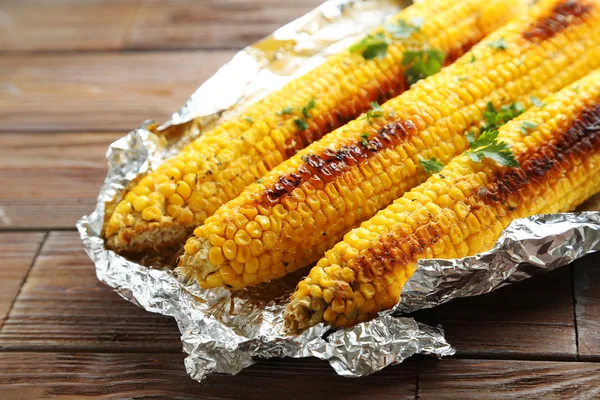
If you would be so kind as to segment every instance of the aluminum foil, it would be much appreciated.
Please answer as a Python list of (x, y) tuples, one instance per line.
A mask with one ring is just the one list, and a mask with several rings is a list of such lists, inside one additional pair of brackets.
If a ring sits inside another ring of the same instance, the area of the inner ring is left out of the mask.
[(428, 326), (400, 314), (436, 305), (455, 298), (486, 293), (502, 286), (560, 266), (600, 248), (600, 213), (594, 212), (540, 216), (516, 221), (507, 228), (493, 250), (468, 258), (453, 260), (430, 260), (420, 263), (420, 267), (406, 285), (399, 303), (393, 310), (383, 312), (375, 319), (350, 328), (333, 331), (321, 324), (295, 336), (286, 336), (283, 330), (283, 312), (286, 300), (305, 270), (266, 284), (232, 293), (224, 289), (203, 290), (196, 285), (179, 281), (172, 272), (173, 258), (130, 260), (106, 249), (100, 235), (104, 216), (104, 204), (120, 193), (130, 180), (161, 163), (164, 159), (222, 119), (239, 112), (249, 104), (317, 65), (329, 54), (337, 51), (382, 22), (385, 16), (395, 14), (404, 5), (390, 0), (331, 0), (312, 12), (284, 27), (262, 41), (240, 52), (212, 78), (198, 89), (179, 112), (163, 125), (147, 122), (110, 146), (107, 153), (108, 173), (93, 213), (80, 219), (77, 226), (87, 252), (95, 264), (97, 276), (124, 298), (149, 311), (174, 317), (180, 328), (187, 372), (199, 381), (213, 372), (234, 374), (254, 363), (257, 358), (284, 357), (316, 357), (328, 361), (339, 375), (351, 377), (367, 375), (419, 353), (440, 356), (454, 355), (454, 350), (445, 339), (441, 327)]

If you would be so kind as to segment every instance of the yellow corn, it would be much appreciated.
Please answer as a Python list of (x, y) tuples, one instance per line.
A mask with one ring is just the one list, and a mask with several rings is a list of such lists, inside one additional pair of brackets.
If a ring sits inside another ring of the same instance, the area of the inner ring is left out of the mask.
[[(528, 107), (531, 103), (531, 96), (544, 97), (581, 77), (600, 64), (600, 32), (596, 27), (600, 22), (599, 4), (591, 1), (555, 1), (540, 1), (527, 18), (515, 21), (498, 30), (455, 63), (433, 76), (421, 81), (408, 91), (383, 105), (384, 113), (380, 118), (360, 118), (333, 132), (282, 164), (227, 204), (195, 230), (180, 261), (179, 271), (185, 276), (198, 279), (203, 287), (213, 287), (207, 277), (221, 274), (223, 283), (235, 289), (276, 278), (316, 261), (350, 230), (428, 178), (419, 160), (435, 157), (445, 163), (469, 147), (463, 132), (481, 124), (487, 101), (497, 106), (517, 101)], [(560, 10), (567, 3), (588, 10), (576, 18), (566, 18)], [(253, 231), (249, 245), (235, 240), (240, 230)], [(258, 263), (258, 271), (247, 273), (246, 248), (250, 250), (252, 266)], [(562, 26), (551, 23), (552, 33), (545, 27), (549, 18), (570, 22)], [(356, 242), (357, 250), (369, 245), (367, 238)]]
[[(407, 46), (428, 46), (447, 52), (446, 63), (452, 62), (487, 34), (504, 23), (519, 10), (520, 0), (427, 0), (406, 9), (395, 17), (409, 23), (420, 18), (424, 23), (409, 39), (401, 40), (393, 39), (383, 59), (365, 59), (361, 53), (347, 50), (331, 57), (322, 65), (248, 108), (242, 115), (221, 125), (202, 136), (171, 159), (133, 185), (118, 206), (107, 206), (107, 219), (104, 231), (108, 247), (120, 251), (149, 251), (183, 243), (193, 228), (215, 212), (220, 205), (237, 196), (242, 190), (300, 149), (334, 129), (355, 118), (368, 109), (370, 102), (387, 100), (408, 89), (402, 62)], [(133, 211), (129, 211), (128, 204), (133, 204)]]
[[(286, 311), (286, 325), (291, 332), (297, 332), (323, 321), (335, 326), (347, 326), (373, 317), (378, 312), (392, 307), (399, 299), (402, 288), (415, 270), (419, 259), (461, 257), (475, 254), (492, 248), (501, 232), (512, 220), (537, 214), (570, 211), (600, 189), (600, 69), (545, 100), (543, 109), (536, 107), (500, 128), (499, 140), (509, 144), (521, 167), (515, 168), (502, 167), (488, 159), (476, 163), (466, 154), (457, 157), (441, 171), (348, 234), (325, 255), (298, 286)], [(319, 295), (329, 290), (328, 297)]]

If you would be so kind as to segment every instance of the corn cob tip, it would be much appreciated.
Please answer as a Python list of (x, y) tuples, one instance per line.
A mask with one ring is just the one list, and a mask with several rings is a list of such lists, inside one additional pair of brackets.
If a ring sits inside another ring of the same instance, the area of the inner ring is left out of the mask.
[[(313, 310), (311, 306), (311, 301), (309, 297), (305, 297), (299, 300), (295, 299), (290, 302), (286, 308), (284, 324), (284, 329), (287, 334), (294, 335), (299, 333), (315, 325), (323, 320), (323, 310), (326, 304), (320, 304), (321, 309), (317, 311)], [(319, 302), (324, 303), (324, 301)]]

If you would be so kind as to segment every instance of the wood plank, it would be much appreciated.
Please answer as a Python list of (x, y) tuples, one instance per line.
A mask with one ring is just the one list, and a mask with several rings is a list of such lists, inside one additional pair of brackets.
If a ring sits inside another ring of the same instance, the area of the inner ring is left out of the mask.
[(78, 50), (100, 50), (119, 49), (123, 47), (127, 29), (131, 23), (141, 3), (141, 0), (28, 0), (3, 0), (2, 5), (0, 25), (0, 51), (47, 51)]
[(335, 389), (340, 398), (357, 399), (389, 398), (398, 399), (414, 399), (416, 386), (416, 362), (411, 362), (391, 368), (369, 377), (358, 379), (347, 379), (336, 375), (327, 363), (316, 360), (284, 360), (262, 361), (235, 376), (223, 375), (212, 375), (199, 384), (186, 375), (183, 365), (183, 355), (159, 354), (134, 354), (0, 353), (0, 398), (25, 399), (48, 397), (97, 396), (113, 398), (197, 398), (201, 395), (201, 399), (227, 399), (242, 398), (250, 400), (274, 398), (314, 399), (331, 399), (331, 389)]
[(163, 122), (184, 103), (199, 85), (212, 75), (233, 56), (233, 51), (197, 51), (193, 52), (107, 53), (44, 55), (11, 55), (0, 58), (0, 119), (2, 123), (0, 129), (6, 132), (17, 131), (129, 131), (147, 119)]
[(0, 263), (0, 330), (2, 327), (5, 319), (18, 293), (37, 252), (45, 235), (41, 233), (28, 232), (30, 233), (0, 233), (0, 257), (2, 261)]
[(524, 361), (482, 360), (447, 360), (437, 361), (428, 359), (420, 362), (418, 399), (498, 399), (515, 398), (538, 399), (563, 399), (568, 398), (587, 399), (598, 398), (600, 394), (600, 364), (567, 362)]
[(137, 15), (127, 35), (127, 47), (149, 49), (165, 48), (190, 49), (222, 48), (239, 49), (261, 39), (287, 23), (299, 17), (319, 5), (323, 0), (310, 0), (299, 2), (294, 2), (275, 0), (204, 0), (200, 2), (193, 0), (152, 0), (144, 2)]
[(51, 232), (44, 244), (0, 333), (0, 350), (55, 351), (84, 350), (90, 351), (149, 352), (181, 352), (180, 334), (172, 318), (146, 312), (121, 298), (108, 287), (96, 279), (94, 267), (85, 252), (76, 232)]
[(74, 228), (77, 219), (93, 210), (96, 202), (96, 198), (106, 173), (106, 163), (104, 155), (109, 144), (123, 135), (119, 133), (89, 133), (45, 134), (19, 133), (17, 134), (0, 134), (0, 184), (3, 189), (0, 194), (0, 228)]
[(600, 257), (600, 253), (596, 253), (587, 256), (575, 262), (574, 269), (574, 277), (576, 308), (576, 315), (578, 339), (578, 347), (580, 359), (600, 361)]
[(457, 350), (457, 354), (462, 357), (490, 358), (549, 359), (575, 359), (577, 354), (575, 332), (571, 274), (570, 267), (565, 267), (550, 273), (538, 276), (517, 284), (500, 289), (487, 295), (457, 300), (433, 309), (415, 313), (416, 319), (433, 324), (442, 324), (446, 332), (447, 339)]

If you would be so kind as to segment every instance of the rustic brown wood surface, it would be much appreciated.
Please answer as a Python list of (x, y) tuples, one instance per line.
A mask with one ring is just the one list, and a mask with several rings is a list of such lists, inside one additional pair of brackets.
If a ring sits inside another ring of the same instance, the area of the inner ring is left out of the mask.
[(165, 120), (205, 80), (238, 50), (314, 7), (321, 1), (235, 0), (6, 0), (0, 2), (0, 221), (0, 399), (70, 398), (87, 397), (120, 398), (315, 399), (492, 398), (600, 398), (600, 256), (593, 255), (556, 271), (478, 298), (464, 299), (414, 315), (421, 321), (444, 326), (449, 340), (457, 349), (457, 356), (440, 361), (420, 356), (367, 378), (349, 379), (338, 377), (326, 363), (315, 360), (264, 360), (235, 376), (212, 376), (200, 384), (185, 374), (180, 336), (174, 320), (144, 311), (127, 302), (97, 280), (93, 265), (86, 255), (74, 227), (77, 218), (91, 211), (106, 171), (104, 156), (107, 146), (146, 119)]

